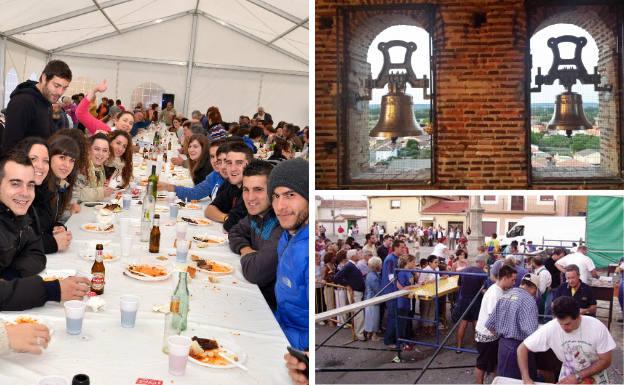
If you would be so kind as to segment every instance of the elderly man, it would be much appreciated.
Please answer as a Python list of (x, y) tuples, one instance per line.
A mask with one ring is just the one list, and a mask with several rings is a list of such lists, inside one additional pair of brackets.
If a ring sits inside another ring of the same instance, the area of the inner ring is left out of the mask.
[(253, 115), (253, 119), (256, 119), (265, 123), (272, 122), (273, 122), (271, 115), (268, 113), (266, 113), (263, 107), (259, 106), (256, 113)]
[[(523, 340), (533, 333), (538, 328), (538, 309), (535, 300), (539, 278), (534, 274), (529, 273), (523, 277), (519, 288), (512, 288), (500, 297), (496, 304), (485, 325), (486, 328), (499, 337), (498, 344), (497, 366), (496, 371), (498, 376), (521, 379), (521, 375), (517, 363), (516, 350)], [(529, 370), (533, 378), (536, 373), (535, 357), (529, 355)]]
[(559, 377), (559, 384), (577, 384), (586, 383), (605, 384), (609, 383), (606, 370), (611, 365), (612, 353), (616, 346), (615, 342), (605, 325), (600, 321), (592, 317), (581, 315), (578, 303), (572, 297), (562, 296), (553, 301), (553, 313), (555, 318), (533, 333), (520, 344), (517, 350), (517, 359), (523, 383), (533, 383), (533, 378), (529, 370), (528, 352), (543, 352), (552, 349), (557, 357), (563, 364)]
[[(358, 302), (362, 300), (365, 289), (365, 281), (361, 272), (356, 265), (359, 258), (359, 253), (355, 250), (348, 250), (347, 253), (338, 253), (336, 263), (339, 267), (340, 270), (334, 275), (334, 282), (341, 285), (350, 287), (353, 292), (353, 301)], [(364, 335), (364, 312), (360, 311), (354, 318), (354, 325), (356, 338), (361, 341), (365, 341), (366, 339)]]
[(588, 315), (595, 316), (597, 308), (597, 303), (590, 286), (580, 280), (579, 268), (575, 265), (568, 265), (565, 270), (565, 275), (567, 283), (562, 284), (553, 294), (553, 301), (557, 298), (563, 296), (568, 296), (574, 298), (579, 305), (581, 315)]
[(166, 105), (165, 109), (162, 110), (159, 116), (159, 121), (164, 122), (167, 126), (171, 126), (172, 122), (172, 120), (176, 115), (176, 111), (173, 107), (173, 104), (170, 100)]

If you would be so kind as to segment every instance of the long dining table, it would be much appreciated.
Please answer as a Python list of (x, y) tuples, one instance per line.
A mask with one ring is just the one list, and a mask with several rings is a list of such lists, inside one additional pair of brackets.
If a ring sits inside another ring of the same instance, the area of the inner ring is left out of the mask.
[[(188, 254), (211, 259), (229, 264), (234, 268), (232, 274), (210, 277), (207, 273), (198, 271), (194, 279), (189, 281), (190, 303), (188, 317), (188, 328), (183, 335), (215, 339), (238, 354), (248, 371), (237, 368), (211, 368), (188, 362), (185, 376), (174, 376), (168, 373), (168, 356), (162, 352), (165, 315), (162, 311), (168, 308), (169, 301), (178, 281), (173, 244), (175, 237), (175, 219), (169, 219), (168, 204), (162, 200), (156, 201), (161, 213), (160, 229), (161, 233), (160, 253), (148, 253), (148, 243), (139, 241), (141, 208), (140, 200), (134, 199), (130, 209), (114, 214), (114, 230), (109, 233), (92, 233), (83, 229), (84, 224), (97, 222), (98, 208), (82, 207), (80, 212), (71, 216), (66, 225), (74, 236), (68, 251), (48, 255), (45, 273), (68, 269), (79, 273), (90, 273), (96, 243), (104, 243), (104, 253), (120, 258), (106, 262), (105, 291), (100, 297), (106, 304), (98, 311), (87, 308), (81, 334), (76, 336), (66, 334), (64, 306), (56, 302), (18, 313), (32, 316), (46, 323), (53, 332), (49, 346), (41, 355), (14, 353), (0, 357), (0, 385), (36, 385), (45, 375), (60, 375), (70, 380), (75, 374), (84, 373), (90, 377), (92, 385), (156, 384), (291, 384), (283, 359), (288, 342), (257, 286), (246, 281), (242, 275), (239, 256), (231, 252), (227, 243), (201, 248), (193, 241)], [(130, 263), (154, 263), (168, 266), (173, 272), (167, 279), (160, 281), (144, 281), (123, 273)], [(135, 328), (122, 328), (120, 324), (120, 295), (131, 294), (141, 297)], [(187, 241), (193, 236), (205, 234), (228, 239), (220, 224), (213, 222), (206, 226), (188, 226)], [(208, 202), (200, 202), (201, 209), (180, 209), (177, 217), (203, 218), (203, 208)], [(132, 236), (130, 255), (126, 257), (121, 256), (121, 239)], [(121, 218), (130, 218), (129, 230), (122, 235), (120, 225)], [(9, 319), (19, 312), (0, 312), (0, 318)]]

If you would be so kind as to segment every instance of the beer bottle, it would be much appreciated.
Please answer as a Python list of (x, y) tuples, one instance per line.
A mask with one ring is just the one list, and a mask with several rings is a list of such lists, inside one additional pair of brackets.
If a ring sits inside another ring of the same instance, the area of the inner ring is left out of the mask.
[(159, 253), (160, 237), (159, 222), (159, 218), (160, 218), (159, 214), (154, 214), (153, 226), (150, 233), (149, 246), (149, 253)]
[(91, 285), (91, 289), (96, 295), (100, 295), (104, 293), (105, 279), (105, 267), (103, 261), (103, 244), (96, 244), (96, 252), (94, 264), (92, 266), (91, 270), (92, 278)]

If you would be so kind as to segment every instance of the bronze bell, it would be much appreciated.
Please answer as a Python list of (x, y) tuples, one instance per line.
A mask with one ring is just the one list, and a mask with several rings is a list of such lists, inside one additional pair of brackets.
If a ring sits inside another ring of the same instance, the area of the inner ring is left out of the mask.
[(421, 128), (415, 120), (412, 108), (413, 104), (412, 100), (412, 96), (404, 93), (404, 82), (401, 90), (395, 82), (389, 82), (389, 93), (382, 97), (379, 121), (369, 134), (370, 137), (388, 138), (405, 137), (412, 137), (425, 135)]
[(583, 111), (582, 98), (580, 94), (572, 92), (565, 92), (557, 96), (553, 117), (547, 125), (547, 130), (565, 130), (568, 137), (571, 137), (572, 131), (592, 129), (592, 125), (588, 121)]

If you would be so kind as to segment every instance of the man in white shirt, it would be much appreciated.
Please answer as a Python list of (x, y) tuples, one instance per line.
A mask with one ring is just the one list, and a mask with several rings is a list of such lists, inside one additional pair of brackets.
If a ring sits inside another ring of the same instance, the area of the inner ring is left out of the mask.
[(550, 289), (552, 282), (552, 277), (550, 273), (544, 265), (545, 257), (538, 255), (532, 259), (533, 271), (538, 276), (539, 280), (538, 289), (538, 302), (539, 314), (544, 314), (545, 305), (550, 294)]
[(442, 262), (446, 263), (446, 258), (448, 258), (449, 254), (449, 250), (447, 246), (446, 245), (447, 239), (444, 237), (440, 238), (438, 238), (438, 242), (435, 246), (431, 254), (437, 256), (441, 262)]
[(528, 371), (528, 352), (544, 352), (551, 348), (562, 364), (558, 383), (576, 384), (587, 383), (605, 384), (609, 383), (606, 370), (611, 364), (612, 352), (616, 347), (615, 342), (607, 329), (602, 322), (593, 317), (580, 315), (580, 307), (572, 297), (564, 296), (553, 301), (552, 308), (555, 319), (551, 320), (528, 337), (524, 341), (517, 349), (518, 363), (521, 373), (523, 383), (533, 383)]
[(490, 315), (493, 311), (499, 298), (503, 295), (505, 291), (510, 289), (514, 286), (516, 278), (516, 272), (514, 268), (508, 265), (503, 265), (498, 272), (498, 277), (496, 283), (489, 287), (483, 297), (475, 330), (475, 338), (477, 345), (478, 354), (476, 366), (476, 384), (483, 384), (486, 373), (491, 373), (495, 372), (497, 366), (498, 346), (498, 336), (494, 335), (485, 325)]
[(590, 275), (595, 278), (599, 278), (599, 275), (596, 270), (595, 266), (593, 262), (587, 255), (587, 247), (583, 245), (578, 247), (578, 251), (572, 254), (567, 255), (557, 261), (555, 265), (561, 272), (565, 274), (565, 270), (566, 266), (573, 264), (578, 266), (580, 274), (581, 281), (587, 284), (589, 284)]

